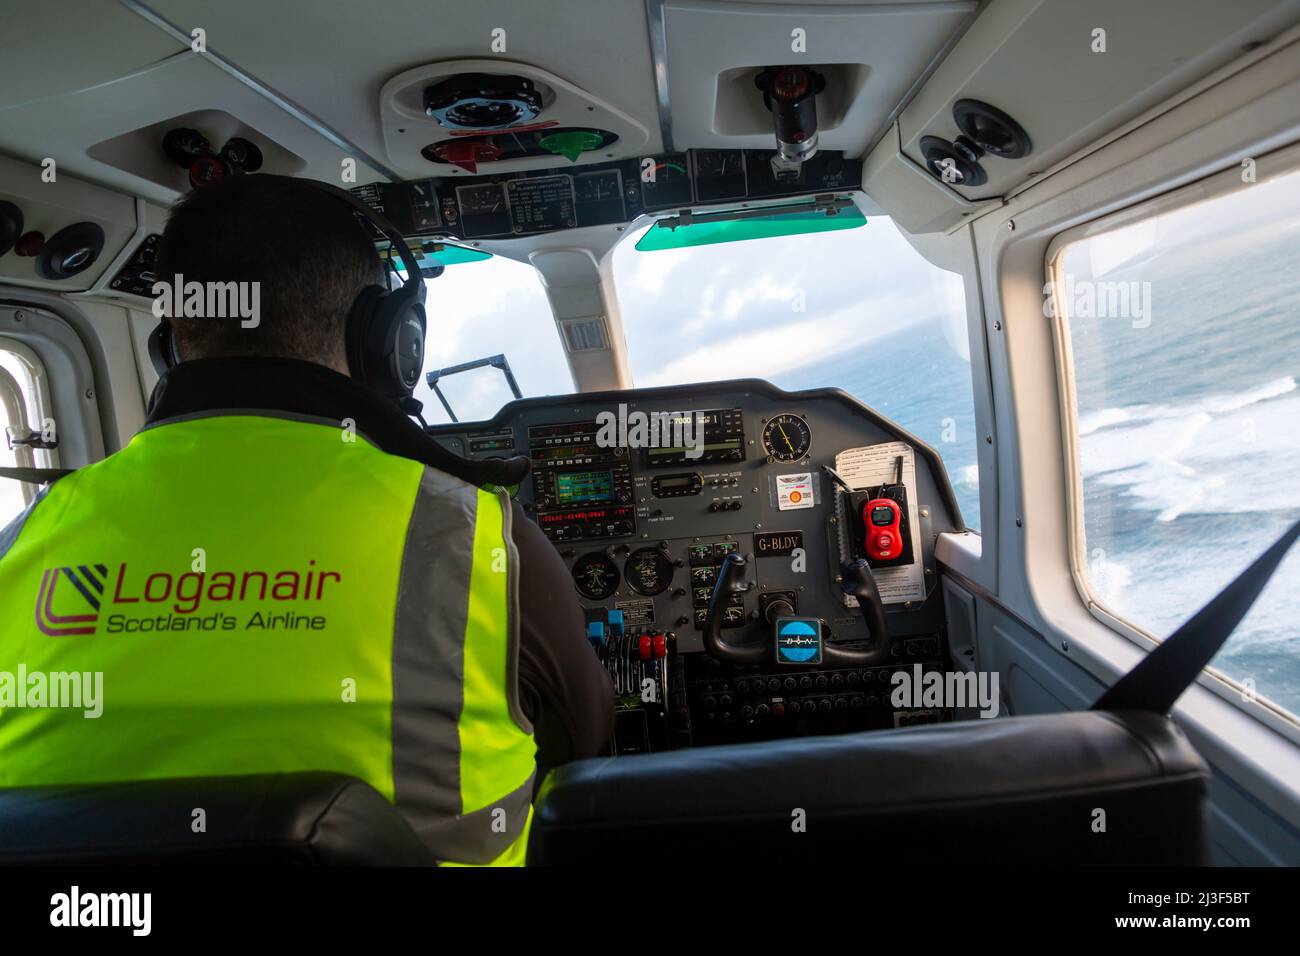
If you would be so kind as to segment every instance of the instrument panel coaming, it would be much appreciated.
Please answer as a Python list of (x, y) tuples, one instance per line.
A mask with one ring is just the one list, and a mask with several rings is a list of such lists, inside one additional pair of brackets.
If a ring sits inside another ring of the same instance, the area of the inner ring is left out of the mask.
[[(823, 618), (836, 642), (867, 640), (863, 615), (848, 606), (837, 582), (845, 532), (844, 505), (823, 465), (834, 467), (838, 452), (899, 440), (911, 446), (925, 598), (885, 605), (891, 638), (940, 632), (944, 623), (933, 556), (937, 534), (962, 528), (955, 500), (935, 451), (839, 390), (827, 389), (788, 393), (756, 379), (733, 382), (528, 399), (509, 403), (491, 421), (434, 427), (430, 433), (449, 451), (472, 459), (528, 455), (534, 467), (515, 497), (556, 546), (575, 579), (575, 591), (590, 620), (620, 609), (628, 626), (673, 634), (677, 653), (703, 652), (702, 615), (721, 558), (732, 549), (747, 557), (746, 580), (752, 586), (724, 621), (735, 640), (770, 640), (770, 626), (762, 616), (774, 596), (790, 597), (798, 615)], [(606, 414), (634, 423), (638, 414), (705, 413), (704, 454), (692, 460), (673, 447), (633, 447), (596, 441), (598, 416)]]

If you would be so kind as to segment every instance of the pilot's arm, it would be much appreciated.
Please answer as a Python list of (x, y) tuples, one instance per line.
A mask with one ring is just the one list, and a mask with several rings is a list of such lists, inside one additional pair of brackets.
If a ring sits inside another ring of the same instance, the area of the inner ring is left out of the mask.
[(538, 747), (539, 781), (546, 771), (571, 760), (598, 755), (606, 749), (613, 727), (614, 703), (612, 685), (586, 638), (585, 620), (575, 595), (572, 578), (553, 545), (516, 502), (513, 517), (513, 538), (519, 554), (519, 587), (520, 631), (518, 668), (520, 700), (525, 715), (533, 722), (535, 740)]

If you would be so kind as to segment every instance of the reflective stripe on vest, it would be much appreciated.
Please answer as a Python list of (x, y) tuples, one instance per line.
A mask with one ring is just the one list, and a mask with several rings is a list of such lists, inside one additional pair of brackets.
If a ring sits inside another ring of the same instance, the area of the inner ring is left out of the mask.
[[(0, 572), (0, 786), (317, 769), (353, 773), (392, 800), (438, 859), (471, 864), (523, 862), (536, 749), (517, 697), (517, 556), (511, 537), (509, 500), (406, 459), (390, 456), (336, 426), (240, 412), (159, 424), (136, 435), (124, 450), (55, 483), (4, 540)], [(93, 696), (95, 672), (103, 682), (93, 706), (67, 707), (70, 683), (56, 691), (50, 673), (90, 675), (81, 686)]]

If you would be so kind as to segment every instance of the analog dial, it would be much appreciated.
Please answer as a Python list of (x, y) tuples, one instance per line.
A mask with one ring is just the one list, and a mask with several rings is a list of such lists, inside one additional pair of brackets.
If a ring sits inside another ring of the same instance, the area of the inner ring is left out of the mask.
[(634, 552), (629, 556), (625, 566), (625, 574), (627, 582), (632, 589), (641, 595), (654, 596), (660, 594), (669, 587), (673, 574), (673, 564), (663, 552), (654, 548), (644, 548)]
[(795, 462), (807, 456), (811, 445), (811, 432), (807, 423), (803, 418), (792, 414), (781, 414), (770, 419), (765, 426), (762, 435), (762, 441), (765, 452), (773, 460), (783, 462)]
[(598, 601), (606, 599), (614, 593), (619, 583), (619, 571), (613, 561), (603, 552), (593, 552), (580, 557), (573, 566), (572, 574), (578, 593), (585, 598)]

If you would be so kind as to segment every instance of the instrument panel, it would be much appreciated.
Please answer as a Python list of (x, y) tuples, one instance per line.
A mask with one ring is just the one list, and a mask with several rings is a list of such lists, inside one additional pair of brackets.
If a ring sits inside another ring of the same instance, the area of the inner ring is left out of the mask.
[[(688, 727), (689, 743), (718, 742), (916, 722), (922, 715), (889, 710), (885, 688), (891, 667), (946, 668), (944, 618), (934, 556), (937, 534), (964, 527), (950, 485), (935, 451), (839, 389), (784, 392), (758, 379), (698, 385), (526, 399), (507, 404), (491, 421), (433, 427), (430, 432), (448, 451), (471, 458), (528, 456), (533, 469), (515, 496), (563, 557), (590, 627), (610, 656), (621, 655), (610, 673), (635, 725), (627, 752), (681, 745), (646, 731), (647, 716), (636, 700), (638, 674), (662, 678), (664, 726)], [(726, 557), (733, 552), (744, 557), (744, 590), (728, 595), (717, 611), (729, 641), (772, 642), (776, 618), (792, 614), (822, 621), (827, 643), (852, 647), (872, 644), (867, 618), (841, 584), (844, 561), (868, 559), (879, 587), (893, 656), (880, 668), (737, 666), (714, 659), (705, 650), (704, 629), (713, 592)], [(880, 550), (882, 529), (905, 542)], [(871, 525), (886, 510), (895, 523), (885, 530)]]
[(512, 238), (584, 227), (628, 223), (647, 212), (731, 201), (803, 196), (817, 192), (860, 188), (861, 160), (848, 160), (839, 152), (822, 150), (785, 179), (776, 179), (770, 165), (772, 150), (724, 150), (712, 149), (602, 163), (482, 176), (444, 175), (430, 179), (355, 187), (353, 193), (386, 216), (404, 236), (448, 236), (467, 240)]

